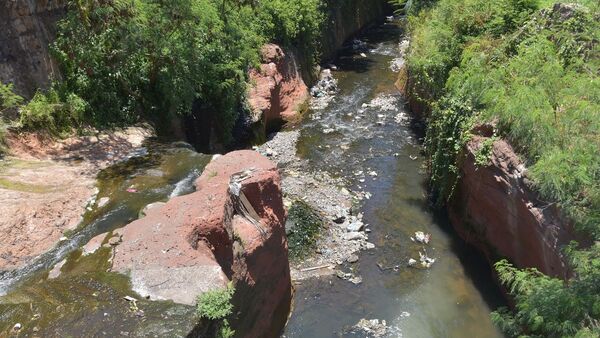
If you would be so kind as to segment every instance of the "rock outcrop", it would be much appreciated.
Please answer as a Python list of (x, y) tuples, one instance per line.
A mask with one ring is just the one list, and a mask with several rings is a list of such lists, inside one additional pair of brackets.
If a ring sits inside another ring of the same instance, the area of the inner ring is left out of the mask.
[(569, 272), (560, 249), (574, 238), (572, 227), (560, 216), (560, 212), (555, 204), (540, 200), (530, 187), (525, 166), (515, 153), (512, 147), (505, 140), (498, 140), (493, 143), (490, 162), (485, 166), (476, 166), (475, 156), (486, 137), (476, 135), (467, 145), (467, 155), (461, 166), (461, 178), (449, 207), (450, 218), (455, 228), (463, 238), (483, 251), (492, 263), (503, 257), (509, 258), (517, 267), (534, 267), (546, 274), (559, 277), (566, 277)]
[(46, 88), (49, 84), (51, 78), (59, 76), (56, 66), (51, 59), (49, 53), (49, 43), (54, 39), (56, 22), (66, 13), (66, 0), (6, 0), (0, 2), (0, 52), (0, 83), (13, 83), (17, 92), (22, 95), (29, 97), (33, 95), (37, 88)]
[(309, 99), (308, 87), (304, 82), (299, 71), (297, 60), (291, 51), (284, 52), (282, 48), (274, 44), (268, 44), (262, 47), (262, 63), (259, 69), (252, 69), (249, 74), (251, 86), (248, 95), (248, 100), (253, 112), (253, 123), (260, 123), (267, 132), (297, 118), (302, 105)]
[(347, 40), (358, 33), (369, 25), (379, 20), (383, 20), (386, 14), (391, 12), (391, 8), (387, 0), (348, 0), (344, 1), (334, 0), (327, 0), (327, 7), (329, 10), (328, 17), (323, 31), (321, 44), (322, 48), (322, 60), (328, 60), (333, 59), (346, 40)]
[(166, 299), (185, 304), (194, 304), (198, 295), (209, 290), (223, 288), (231, 280), (236, 290), (232, 300), (238, 315), (232, 322), (235, 329), (246, 337), (277, 337), (286, 321), (291, 301), (291, 283), (284, 225), (286, 213), (283, 205), (279, 174), (274, 164), (254, 151), (235, 151), (219, 158), (207, 165), (202, 175), (196, 182), (197, 191), (188, 195), (173, 198), (164, 205), (148, 210), (146, 217), (133, 222), (118, 231), (122, 241), (115, 249), (112, 270), (129, 274), (135, 291), (152, 299)]

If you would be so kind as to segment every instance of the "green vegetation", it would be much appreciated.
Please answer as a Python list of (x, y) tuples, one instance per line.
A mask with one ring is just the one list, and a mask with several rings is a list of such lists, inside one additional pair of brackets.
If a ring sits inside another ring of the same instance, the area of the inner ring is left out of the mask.
[(293, 227), (287, 234), (289, 253), (291, 259), (297, 260), (307, 256), (314, 249), (321, 228), (323, 224), (322, 220), (308, 204), (302, 201), (295, 201), (289, 209), (288, 217), (288, 221), (293, 223)]
[(321, 0), (276, 0), (264, 1), (242, 0), (176, 0), (172, 1), (150, 0), (70, 0), (68, 14), (58, 25), (58, 36), (51, 49), (61, 68), (62, 79), (56, 81), (48, 92), (38, 92), (31, 101), (21, 109), (20, 126), (33, 130), (46, 129), (55, 135), (86, 124), (101, 128), (133, 123), (142, 119), (156, 122), (156, 126), (167, 125), (170, 118), (191, 113), (192, 103), (198, 102), (215, 114), (214, 119), (218, 133), (224, 142), (229, 141), (231, 130), (240, 111), (244, 111), (248, 68), (259, 64), (261, 46), (268, 41), (300, 46), (316, 60), (318, 56), (318, 38), (324, 17), (321, 8)]
[[(408, 17), (412, 39), (407, 65), (411, 80), (408, 89), (411, 99), (427, 108), (429, 121), (425, 145), (430, 159), (431, 186), (439, 204), (443, 204), (451, 197), (459, 174), (458, 166), (464, 155), (464, 145), (471, 139), (474, 126), (484, 123), (495, 124), (499, 136), (509, 140), (524, 159), (529, 169), (528, 175), (544, 200), (557, 203), (566, 216), (574, 222), (576, 229), (598, 241), (600, 237), (600, 8), (599, 2), (582, 0), (573, 5), (563, 5), (554, 10), (552, 1), (518, 0), (439, 0), (432, 7), (428, 0), (424, 8)], [(566, 282), (545, 276), (533, 270), (521, 271), (502, 260), (496, 266), (502, 280), (509, 288), (517, 303), (515, 313), (504, 310), (494, 313), (494, 320), (511, 336), (545, 337), (550, 336), (599, 336), (600, 329), (600, 244), (583, 249), (575, 244), (565, 249), (575, 274)], [(493, 144), (491, 139), (483, 142), (477, 157), (478, 164), (484, 165)]]
[(8, 116), (17, 113), (16, 110), (23, 102), (23, 98), (20, 96), (14, 93), (12, 84), (4, 84), (0, 82), (0, 157), (5, 151), (5, 132), (6, 134)]
[(230, 325), (227, 319), (233, 312), (233, 305), (230, 300), (235, 292), (235, 289), (230, 281), (228, 284), (226, 289), (222, 289), (205, 292), (198, 297), (197, 304), (197, 312), (199, 316), (214, 321), (220, 321), (220, 322), (217, 332), (217, 337), (222, 338), (227, 338), (232, 337), (235, 333), (235, 331), (231, 329)]

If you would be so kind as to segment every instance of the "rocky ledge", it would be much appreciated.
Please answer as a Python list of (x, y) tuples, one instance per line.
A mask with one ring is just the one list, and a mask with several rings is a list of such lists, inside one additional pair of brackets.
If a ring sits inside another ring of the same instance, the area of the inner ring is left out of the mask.
[(234, 328), (248, 337), (264, 337), (277, 336), (285, 324), (291, 303), (291, 285), (285, 231), (286, 212), (283, 205), (279, 174), (274, 164), (254, 151), (237, 151), (217, 158), (210, 163), (195, 183), (197, 190), (191, 194), (174, 198), (165, 204), (149, 209), (146, 216), (129, 224), (117, 232), (121, 239), (115, 247), (112, 262), (112, 271), (129, 274), (134, 290), (142, 296), (152, 299), (171, 300), (177, 303), (193, 305), (201, 293), (216, 289), (224, 289), (230, 280), (236, 289), (232, 301), (238, 315), (232, 322)]

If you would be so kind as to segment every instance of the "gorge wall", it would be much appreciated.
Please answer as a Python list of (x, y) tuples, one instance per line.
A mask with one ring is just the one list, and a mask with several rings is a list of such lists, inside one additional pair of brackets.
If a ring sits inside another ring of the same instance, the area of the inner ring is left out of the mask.
[(391, 12), (391, 8), (387, 0), (326, 0), (327, 6), (329, 10), (322, 36), (322, 53), (321, 58), (326, 61), (334, 58), (346, 40), (355, 35), (361, 30), (379, 20), (384, 19), (385, 15)]
[(547, 275), (565, 278), (569, 272), (560, 249), (574, 239), (573, 230), (570, 224), (561, 218), (560, 212), (555, 204), (540, 200), (531, 187), (531, 183), (527, 178), (527, 169), (508, 142), (501, 140), (494, 141), (488, 166), (480, 166), (476, 164), (476, 154), (486, 137), (477, 135), (466, 145), (466, 156), (460, 167), (461, 177), (448, 209), (452, 224), (463, 239), (479, 248), (492, 264), (502, 258), (507, 258), (519, 267), (534, 267)]
[(0, 83), (14, 83), (16, 92), (26, 97), (31, 97), (38, 88), (47, 88), (51, 78), (59, 76), (58, 70), (49, 53), (49, 44), (54, 38), (56, 31), (56, 22), (66, 13), (66, 0), (6, 0), (0, 2), (0, 54)]

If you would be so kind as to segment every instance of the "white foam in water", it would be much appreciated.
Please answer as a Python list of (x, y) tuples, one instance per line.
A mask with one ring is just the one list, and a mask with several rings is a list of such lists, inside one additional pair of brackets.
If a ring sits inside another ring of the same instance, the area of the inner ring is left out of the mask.
[(176, 184), (174, 189), (169, 196), (169, 198), (172, 198), (178, 196), (184, 195), (193, 191), (194, 190), (193, 185), (194, 180), (199, 176), (199, 172), (196, 170), (192, 170), (186, 177), (181, 180)]

